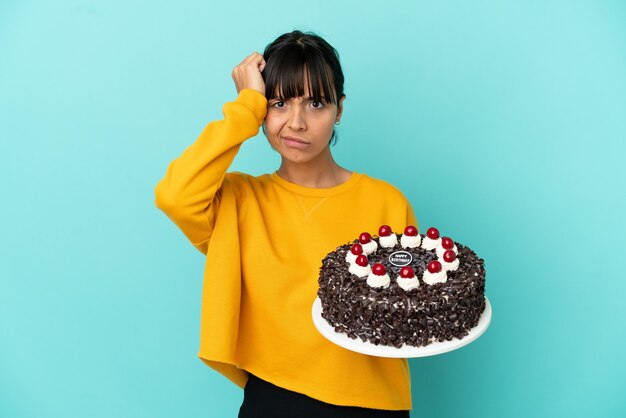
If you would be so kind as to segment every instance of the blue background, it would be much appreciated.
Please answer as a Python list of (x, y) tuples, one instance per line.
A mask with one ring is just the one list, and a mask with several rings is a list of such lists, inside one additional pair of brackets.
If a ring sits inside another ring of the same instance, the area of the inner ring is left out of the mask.
[[(243, 392), (197, 360), (203, 258), (153, 204), (153, 189), (170, 162), (192, 143), (208, 121), (221, 117), (221, 105), (236, 96), (229, 72), (243, 57), (293, 28), (317, 31), (339, 50), (347, 80), (345, 110), (334, 155), (343, 166), (390, 181), (404, 191), (414, 206), (422, 228), (433, 225), (476, 250), (488, 263), (487, 292), (495, 311), (491, 327), (480, 339), (459, 351), (411, 361), (415, 417), (617, 417), (626, 415), (624, 346), (626, 342), (624, 252), (626, 101), (626, 3), (622, 1), (431, 1), (377, 2), (355, 1), (280, 2), (70, 1), (3, 0), (0, 4), (0, 162), (2, 238), (0, 242), (0, 417), (235, 417)], [(276, 170), (279, 160), (261, 135), (245, 144), (232, 168), (256, 174)]]

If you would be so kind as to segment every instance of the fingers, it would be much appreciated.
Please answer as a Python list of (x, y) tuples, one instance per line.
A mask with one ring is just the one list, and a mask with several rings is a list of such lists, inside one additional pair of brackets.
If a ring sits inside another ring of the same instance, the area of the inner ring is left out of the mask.
[(265, 68), (266, 63), (262, 55), (257, 52), (254, 52), (245, 58), (238, 66), (234, 68), (233, 73), (238, 72), (243, 72), (248, 71), (248, 67), (252, 67), (256, 69), (260, 72)]
[(254, 52), (248, 56), (242, 61), (240, 65), (244, 65), (253, 64), (259, 66), (262, 62), (264, 66), (265, 62), (262, 55), (257, 52)]
[(262, 55), (257, 52), (253, 52), (253, 53), (243, 59), (243, 60), (239, 65), (234, 68), (231, 75), (235, 83), (236, 88), (238, 92), (245, 88), (252, 88), (264, 94), (265, 85), (261, 73), (265, 67), (266, 63)]

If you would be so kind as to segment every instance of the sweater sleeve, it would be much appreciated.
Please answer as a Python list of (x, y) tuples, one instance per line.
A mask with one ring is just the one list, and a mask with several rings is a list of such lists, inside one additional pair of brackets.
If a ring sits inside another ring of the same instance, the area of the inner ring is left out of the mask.
[(406, 200), (407, 206), (407, 216), (406, 225), (412, 225), (419, 229), (418, 222), (412, 206), (408, 200)]
[(257, 134), (266, 114), (267, 108), (266, 98), (260, 93), (251, 89), (243, 89), (234, 102), (226, 103), (223, 107), (224, 119), (209, 123), (195, 142), (170, 164), (164, 177), (158, 183), (155, 190), (155, 203), (182, 231), (187, 237), (201, 252), (206, 253), (208, 242), (211, 236), (217, 207), (219, 203), (220, 190), (227, 171), (243, 142)]

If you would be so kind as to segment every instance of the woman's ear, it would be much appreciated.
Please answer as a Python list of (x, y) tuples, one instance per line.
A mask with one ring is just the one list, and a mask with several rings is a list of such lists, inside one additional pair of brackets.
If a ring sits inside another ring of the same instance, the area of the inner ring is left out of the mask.
[(340, 120), (342, 115), (343, 109), (343, 102), (346, 97), (345, 95), (342, 95), (339, 101), (337, 108), (337, 113), (335, 121), (337, 124)]

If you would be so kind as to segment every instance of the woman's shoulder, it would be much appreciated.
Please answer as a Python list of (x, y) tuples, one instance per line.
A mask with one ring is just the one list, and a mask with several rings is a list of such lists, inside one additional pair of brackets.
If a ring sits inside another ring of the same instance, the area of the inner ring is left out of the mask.
[(229, 187), (241, 192), (245, 192), (247, 190), (252, 190), (257, 188), (266, 186), (270, 180), (270, 175), (268, 174), (254, 175), (242, 172), (234, 171), (226, 173), (224, 180), (224, 186)]
[(391, 197), (395, 196), (400, 197), (404, 199), (405, 197), (401, 190), (389, 182), (385, 180), (379, 178), (373, 177), (367, 174), (361, 174), (361, 182), (360, 180), (361, 187), (367, 188), (368, 190), (375, 191), (379, 193), (383, 193), (387, 196)]

